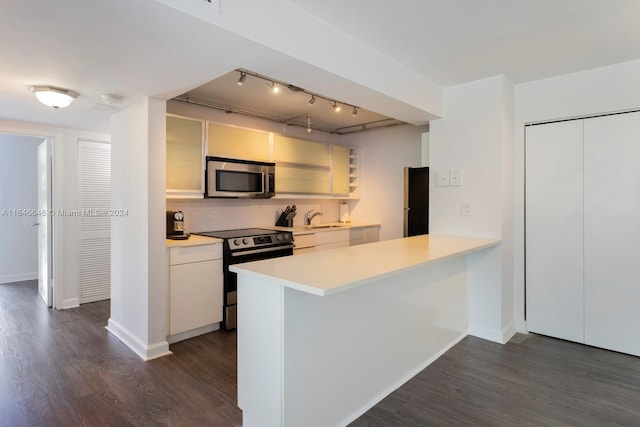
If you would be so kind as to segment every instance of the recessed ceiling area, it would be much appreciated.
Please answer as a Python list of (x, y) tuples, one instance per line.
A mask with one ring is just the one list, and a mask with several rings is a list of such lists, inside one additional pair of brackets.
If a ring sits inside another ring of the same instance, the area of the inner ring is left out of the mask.
[(239, 114), (276, 122), (290, 126), (297, 126), (307, 129), (307, 132), (320, 131), (337, 134), (345, 134), (404, 124), (405, 122), (376, 113), (339, 99), (334, 99), (309, 89), (300, 87), (269, 76), (265, 76), (246, 69), (237, 69), (174, 98), (176, 100), (211, 108), (231, 114)]

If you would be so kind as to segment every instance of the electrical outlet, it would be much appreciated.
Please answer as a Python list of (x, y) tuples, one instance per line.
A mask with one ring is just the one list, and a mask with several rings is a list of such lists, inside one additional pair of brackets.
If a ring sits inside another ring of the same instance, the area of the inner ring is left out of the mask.
[(463, 182), (463, 171), (461, 170), (451, 170), (450, 173), (450, 185), (453, 186), (462, 186)]
[(442, 170), (438, 172), (438, 185), (441, 186), (449, 186), (450, 184), (450, 171), (446, 170)]
[(464, 216), (472, 216), (473, 212), (473, 205), (471, 201), (465, 201), (461, 202), (461, 215)]

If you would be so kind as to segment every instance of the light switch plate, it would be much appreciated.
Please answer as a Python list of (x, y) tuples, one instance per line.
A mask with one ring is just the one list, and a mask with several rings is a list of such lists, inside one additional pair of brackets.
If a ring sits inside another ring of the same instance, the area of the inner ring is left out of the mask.
[(450, 185), (453, 186), (462, 186), (463, 182), (463, 171), (461, 170), (451, 170), (450, 175)]
[(461, 215), (464, 216), (472, 216), (473, 212), (473, 203), (470, 201), (465, 201), (461, 202)]
[(441, 186), (449, 186), (450, 184), (450, 171), (446, 170), (442, 170), (438, 172), (438, 185)]

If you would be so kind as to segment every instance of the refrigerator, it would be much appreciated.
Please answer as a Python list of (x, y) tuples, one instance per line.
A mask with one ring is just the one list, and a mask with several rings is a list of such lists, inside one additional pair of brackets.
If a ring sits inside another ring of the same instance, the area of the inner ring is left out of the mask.
[(408, 237), (417, 235), (428, 234), (429, 230), (429, 167), (417, 167), (419, 168), (406, 167), (404, 171), (404, 237)]

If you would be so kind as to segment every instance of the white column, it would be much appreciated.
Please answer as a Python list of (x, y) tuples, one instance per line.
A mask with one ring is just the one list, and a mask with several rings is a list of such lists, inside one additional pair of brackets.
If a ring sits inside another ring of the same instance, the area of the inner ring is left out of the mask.
[(112, 217), (111, 266), (111, 316), (109, 320), (108, 329), (145, 360), (169, 354), (166, 338), (165, 229), (165, 177), (166, 101), (147, 98), (112, 117), (112, 208), (128, 210), (128, 215)]

